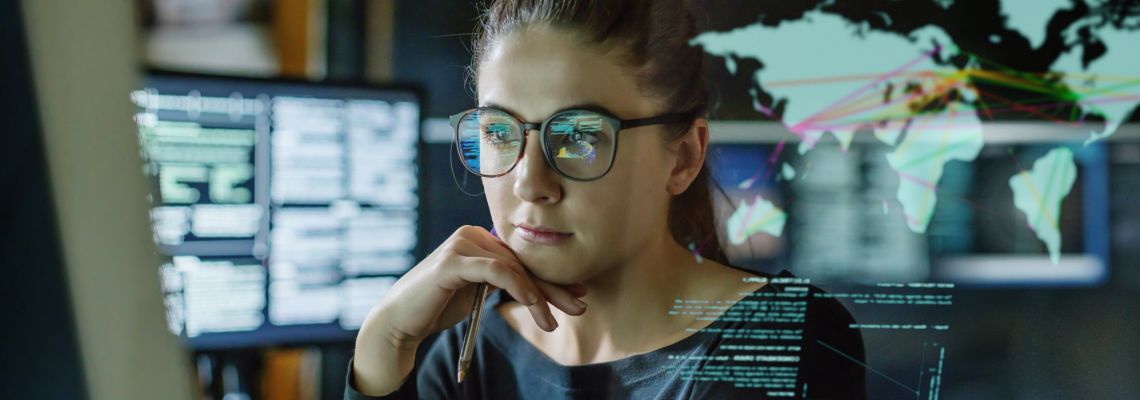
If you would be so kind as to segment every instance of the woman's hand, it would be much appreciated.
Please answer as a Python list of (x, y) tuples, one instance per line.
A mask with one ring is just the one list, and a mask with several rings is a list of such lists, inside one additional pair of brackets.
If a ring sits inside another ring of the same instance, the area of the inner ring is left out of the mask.
[(487, 283), (493, 288), (501, 288), (527, 307), (536, 324), (545, 331), (553, 331), (557, 326), (548, 305), (552, 305), (571, 315), (580, 315), (585, 312), (585, 305), (577, 298), (585, 295), (585, 287), (580, 285), (561, 286), (542, 281), (531, 275), (508, 247), (483, 228), (470, 226), (460, 228), (440, 246), (396, 282), (392, 288), (370, 312), (357, 336), (354, 372), (357, 389), (365, 394), (384, 395), (397, 389), (413, 368), (415, 350), (428, 335), (455, 325), (468, 315), (475, 295), (475, 284)]

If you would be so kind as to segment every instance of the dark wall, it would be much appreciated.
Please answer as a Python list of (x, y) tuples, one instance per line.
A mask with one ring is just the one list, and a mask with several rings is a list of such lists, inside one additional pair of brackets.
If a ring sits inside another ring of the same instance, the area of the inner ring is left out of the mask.
[[(420, 1), (398, 1), (395, 7), (395, 34), (393, 72), (395, 81), (414, 82), (424, 89), (426, 100), (424, 118), (443, 118), (475, 106), (475, 99), (465, 80), (465, 71), (471, 61), (469, 49), (478, 11), (475, 1), (424, 0)], [(424, 162), (421, 217), (425, 231), (424, 254), (428, 253), (462, 225), (477, 225), (489, 228), (491, 224), (484, 196), (470, 194), (483, 193), (478, 178), (463, 171), (462, 167), (454, 158), (455, 151), (450, 144), (426, 144), (422, 156)]]
[(424, 86), (428, 103), (424, 116), (442, 118), (474, 106), (474, 99), (464, 82), (465, 70), (470, 62), (469, 44), (470, 36), (474, 29), (477, 15), (477, 9), (474, 1), (439, 0), (397, 1), (395, 8), (395, 34), (393, 72), (396, 80), (416, 82)]

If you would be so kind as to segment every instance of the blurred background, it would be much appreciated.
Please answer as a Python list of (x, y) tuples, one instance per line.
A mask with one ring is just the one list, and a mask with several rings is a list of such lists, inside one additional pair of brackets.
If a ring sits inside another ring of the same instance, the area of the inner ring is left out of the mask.
[[(83, 3), (41, 0), (0, 4), (1, 110), (10, 141), (0, 147), (1, 263), (12, 275), (4, 280), (5, 318), (2, 398), (340, 399), (356, 329), (386, 288), (462, 224), (491, 226), (480, 183), (456, 162), (447, 116), (475, 106), (471, 83), (464, 79), (479, 4), (470, 1), (260, 0), (145, 0)], [(735, 266), (768, 273), (790, 270), (844, 300), (864, 332), (870, 398), (1021, 399), (1140, 398), (1140, 95), (1140, 3), (1114, 0), (833, 1), (753, 2), (693, 1), (713, 95), (710, 158), (723, 243)], [(709, 242), (692, 241), (688, 246), (697, 257)]]

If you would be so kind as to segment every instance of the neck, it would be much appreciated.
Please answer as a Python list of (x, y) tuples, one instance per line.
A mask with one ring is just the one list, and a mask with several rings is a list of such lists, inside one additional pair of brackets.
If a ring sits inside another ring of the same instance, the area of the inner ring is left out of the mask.
[(684, 321), (668, 314), (676, 298), (685, 296), (686, 282), (693, 282), (698, 271), (694, 257), (676, 242), (667, 233), (650, 242), (623, 265), (617, 266), (583, 283), (588, 289), (588, 293), (583, 299), (588, 305), (587, 313), (573, 318), (554, 309), (560, 327), (550, 335), (566, 353), (559, 355), (574, 364), (602, 362), (644, 352), (658, 348), (660, 343), (677, 337)]

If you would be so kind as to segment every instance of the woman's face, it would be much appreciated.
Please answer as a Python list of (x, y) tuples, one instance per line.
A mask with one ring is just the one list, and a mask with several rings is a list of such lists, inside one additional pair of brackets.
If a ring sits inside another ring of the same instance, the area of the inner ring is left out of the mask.
[[(649, 245), (668, 236), (666, 219), (670, 195), (667, 188), (673, 163), (672, 153), (666, 148), (661, 126), (646, 126), (621, 131), (612, 169), (602, 179), (586, 182), (567, 180), (548, 166), (541, 149), (538, 129), (528, 132), (524, 154), (512, 171), (502, 177), (482, 179), (493, 221), (499, 235), (537, 277), (557, 284), (578, 283), (617, 266)], [(560, 30), (541, 28), (503, 36), (484, 56), (477, 78), (479, 104), (500, 106), (527, 122), (540, 122), (557, 111), (573, 106), (590, 104), (603, 107), (623, 120), (657, 115), (665, 111), (637, 88), (630, 69), (621, 65), (617, 55), (582, 43)], [(553, 234), (535, 234), (535, 230), (557, 232)]]

